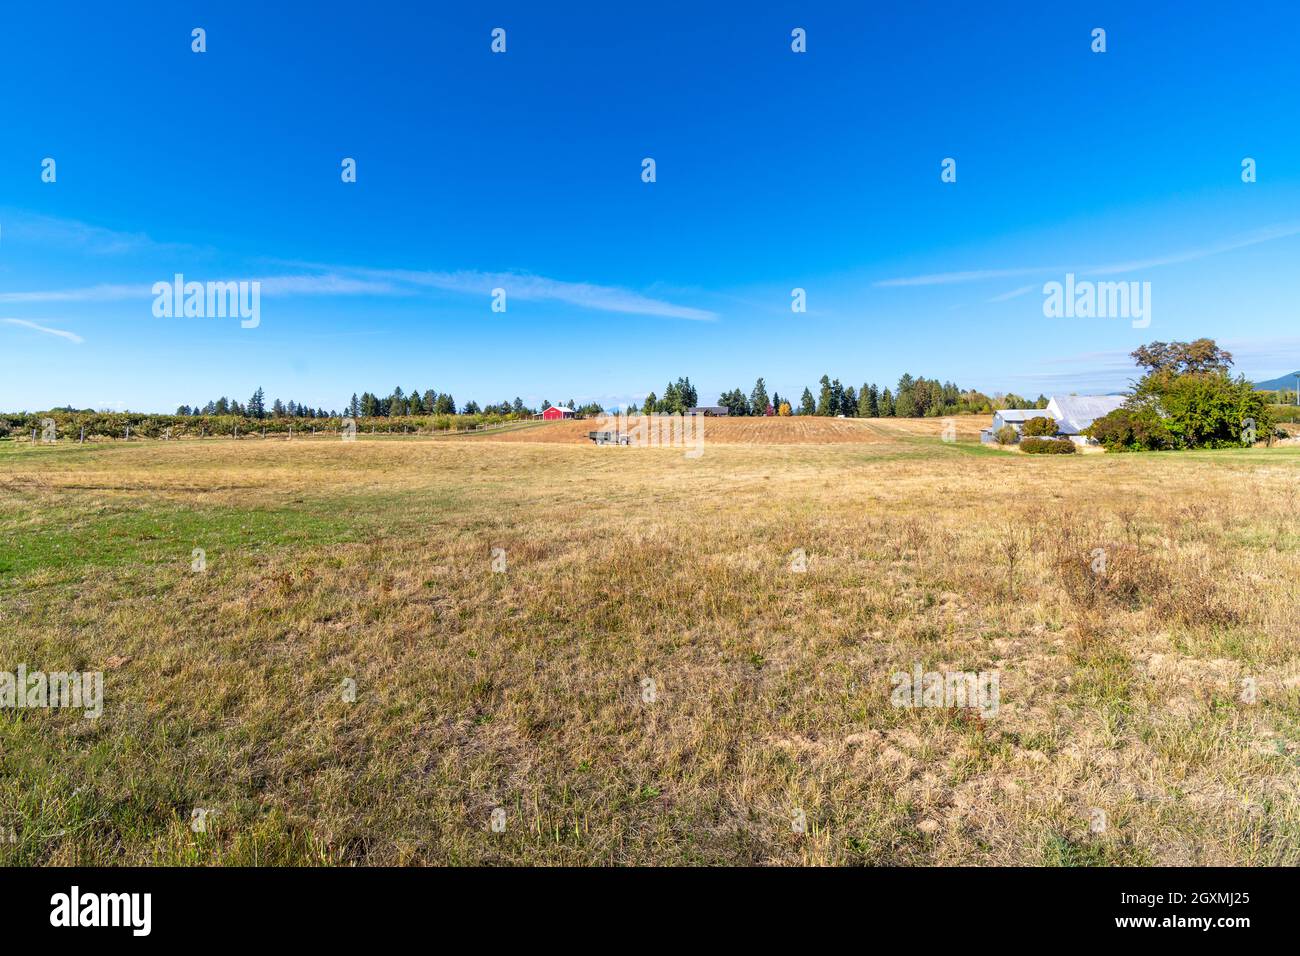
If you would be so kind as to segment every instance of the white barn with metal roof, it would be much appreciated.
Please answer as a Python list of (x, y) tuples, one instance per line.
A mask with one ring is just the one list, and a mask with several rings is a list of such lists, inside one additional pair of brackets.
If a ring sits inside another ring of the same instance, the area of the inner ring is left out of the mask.
[(1065, 395), (1052, 397), (1044, 409), (1002, 409), (994, 413), (992, 427), (981, 432), (981, 441), (992, 442), (997, 431), (1003, 426), (1011, 425), (1019, 434), (1029, 419), (1040, 417), (1050, 418), (1056, 423), (1057, 437), (1067, 437), (1078, 445), (1088, 444), (1088, 439), (1080, 433), (1099, 418), (1121, 407), (1127, 396), (1120, 395)]
[(1057, 434), (1069, 437), (1077, 444), (1086, 444), (1087, 440), (1080, 433), (1097, 419), (1121, 407), (1127, 396), (1117, 395), (1067, 395), (1052, 397), (1043, 413), (1057, 422)]

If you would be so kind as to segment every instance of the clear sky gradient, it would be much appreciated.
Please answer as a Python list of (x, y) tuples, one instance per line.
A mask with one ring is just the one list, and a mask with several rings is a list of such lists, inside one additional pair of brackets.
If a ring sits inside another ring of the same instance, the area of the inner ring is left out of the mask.
[[(825, 372), (849, 385), (894, 383), (902, 372), (1017, 393), (1117, 389), (1132, 376), (1126, 353), (1145, 340), (1213, 336), (1237, 353), (1239, 370), (1258, 380), (1300, 367), (1300, 10), (1294, 2), (1247, 5), (1095, 3), (393, 3), (51, 3), (0, 10), (0, 409), (35, 410), (58, 404), (164, 411), (226, 395), (244, 402), (253, 391), (336, 409), (354, 392), (436, 388), (464, 400), (635, 401), (688, 374), (706, 401), (764, 375), (769, 390), (795, 397)], [(1123, 319), (1045, 319), (1041, 286), (1065, 275), (1152, 283), (1152, 323), (1144, 330)], [(261, 326), (247, 330), (230, 318), (154, 318), (149, 287), (180, 272), (191, 280), (262, 280)], [(1090, 52), (1092, 28), (1107, 29), (1107, 53)], [(793, 287), (807, 289), (808, 312), (790, 312)], [(806, 28), (808, 53), (790, 51), (792, 28)], [(207, 29), (207, 53), (191, 53), (192, 28)], [(492, 28), (507, 30), (507, 53), (490, 52)], [(358, 182), (341, 182), (342, 158), (357, 159)], [(940, 182), (943, 158), (957, 159), (957, 183)], [(507, 289), (507, 313), (490, 311), (494, 286)], [(1257, 160), (1258, 182), (1241, 182), (1242, 158)], [(657, 183), (641, 182), (642, 158), (656, 159)], [(56, 159), (57, 182), (41, 182), (43, 158)]]

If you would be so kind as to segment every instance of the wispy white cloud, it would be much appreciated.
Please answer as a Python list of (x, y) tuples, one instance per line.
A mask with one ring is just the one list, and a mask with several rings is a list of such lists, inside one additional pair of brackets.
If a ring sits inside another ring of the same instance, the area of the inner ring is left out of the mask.
[(158, 242), (144, 233), (119, 231), (74, 220), (22, 212), (10, 212), (6, 210), (0, 217), (3, 227), (4, 240), (25, 244), (54, 246), (73, 251), (79, 251), (95, 255), (115, 255), (146, 251), (182, 250), (195, 248), (187, 244)]
[(458, 293), (489, 296), (494, 288), (504, 288), (508, 299), (515, 298), (527, 301), (556, 301), (593, 310), (710, 322), (718, 318), (717, 313), (652, 297), (625, 288), (561, 280), (523, 273), (468, 271), (447, 272), (406, 270), (380, 270), (361, 268), (335, 267), (341, 271), (416, 286)]
[(411, 294), (389, 282), (354, 278), (330, 273), (315, 275), (266, 276), (253, 280), (260, 282), (263, 296), (287, 296), (376, 295), (381, 296)]
[[(360, 279), (333, 274), (268, 276), (240, 280), (233, 277), (203, 277), (193, 274), (186, 274), (185, 281), (255, 281), (261, 283), (261, 295), (272, 296), (391, 295), (410, 294), (389, 282)], [(63, 290), (42, 290), (15, 292), (0, 292), (0, 303), (105, 302), (136, 299), (151, 300), (153, 282), (138, 285), (110, 284)], [(173, 276), (162, 276), (156, 281), (171, 282)]]
[(1055, 271), (1046, 267), (1024, 267), (1020, 268), (975, 270), (969, 271), (928, 274), (882, 280), (872, 283), (877, 287), (900, 287), (954, 284), (988, 280), (1019, 277), (1039, 273)]
[(28, 328), (38, 332), (62, 338), (77, 344), (81, 344), (85, 341), (81, 336), (68, 331), (47, 327), (28, 320), (16, 318), (0, 318), (0, 322), (11, 325)]
[[(896, 287), (927, 286), (964, 283), (1036, 275), (1060, 274), (1069, 271), (1090, 275), (1121, 274), (1194, 261), (1261, 244), (1300, 235), (1300, 222), (1288, 222), (1273, 225), (1218, 243), (1141, 259), (1125, 260), (1091, 266), (1051, 266), (992, 269), (937, 273), (881, 280), (874, 283), (875, 287)], [(1000, 301), (1023, 294), (1034, 287), (1028, 285), (989, 301)]]
[(989, 303), (994, 303), (1006, 301), (1019, 297), (1034, 291), (1039, 287), (1035, 284), (1031, 284), (1016, 288), (1010, 291), (985, 300)]
[[(520, 273), (464, 271), (444, 272), (337, 267), (328, 272), (258, 277), (248, 280), (259, 282), (264, 296), (334, 296), (347, 295), (410, 296), (424, 289), (489, 296), (494, 288), (505, 288), (508, 298), (526, 301), (556, 301), (594, 310), (710, 322), (719, 316), (711, 311), (677, 304), (618, 287), (564, 281)], [(40, 303), (107, 302), (152, 298), (152, 282), (145, 284), (104, 284), (73, 289), (0, 292), (0, 303)], [(237, 281), (233, 278), (185, 274), (186, 281)], [(167, 274), (156, 281), (172, 281)]]
[(132, 285), (105, 284), (96, 286), (62, 290), (39, 290), (16, 292), (0, 292), (0, 302), (7, 303), (89, 302), (116, 301), (150, 296), (150, 285)]

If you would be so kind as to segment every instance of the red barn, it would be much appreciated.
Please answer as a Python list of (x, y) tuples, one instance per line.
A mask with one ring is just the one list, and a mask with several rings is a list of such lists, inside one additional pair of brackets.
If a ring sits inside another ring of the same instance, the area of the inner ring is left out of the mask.
[(575, 412), (569, 409), (557, 406), (553, 406), (546, 409), (542, 414), (542, 418), (546, 420), (556, 420), (570, 418), (574, 416)]

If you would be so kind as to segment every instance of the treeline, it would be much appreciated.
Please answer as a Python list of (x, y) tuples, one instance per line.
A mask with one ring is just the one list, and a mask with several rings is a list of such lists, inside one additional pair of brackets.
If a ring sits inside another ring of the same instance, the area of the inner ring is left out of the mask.
[[(302, 405), (292, 400), (283, 403), (278, 397), (267, 406), (263, 389), (259, 387), (245, 404), (223, 397), (202, 405), (182, 405), (177, 410), (177, 416), (222, 416), (229, 415), (257, 420), (292, 418), (307, 418), (316, 419), (350, 417), (356, 420), (363, 418), (392, 418), (432, 416), (478, 415), (528, 417), (553, 406), (551, 402), (544, 400), (539, 411), (527, 407), (519, 397), (496, 404), (481, 406), (475, 401), (468, 402), (459, 410), (453, 395), (430, 389), (421, 391), (414, 389), (408, 394), (398, 387), (385, 398), (366, 391), (359, 395), (353, 393), (342, 412)], [(564, 406), (581, 414), (599, 414), (603, 409), (596, 403), (576, 407), (572, 399)]]
[[(208, 437), (244, 437), (304, 435), (344, 432), (345, 419), (337, 415), (307, 420), (301, 418), (257, 418), (235, 415), (170, 415), (126, 412), (112, 413), (59, 409), (37, 413), (0, 414), (0, 439), (37, 436), (37, 440), (58, 441), (101, 438), (139, 438), (168, 439)], [(377, 417), (354, 422), (358, 433), (395, 434), (432, 434), (476, 429), (513, 420), (515, 416), (482, 413), (477, 415)]]
[[(739, 388), (721, 394), (717, 403), (733, 416), (802, 415), (860, 417), (934, 417), (965, 413), (990, 414), (996, 409), (1046, 408), (1048, 400), (1044, 395), (1030, 401), (1018, 395), (997, 393), (992, 396), (973, 390), (962, 390), (954, 383), (903, 374), (893, 389), (866, 382), (858, 390), (826, 375), (821, 377), (817, 396), (807, 386), (798, 400), (784, 397), (774, 390), (769, 397), (764, 378), (760, 377), (747, 395)], [(697, 395), (688, 378), (681, 378), (667, 387), (663, 399), (651, 393), (642, 405), (642, 413), (659, 412), (679, 413), (697, 405)]]

